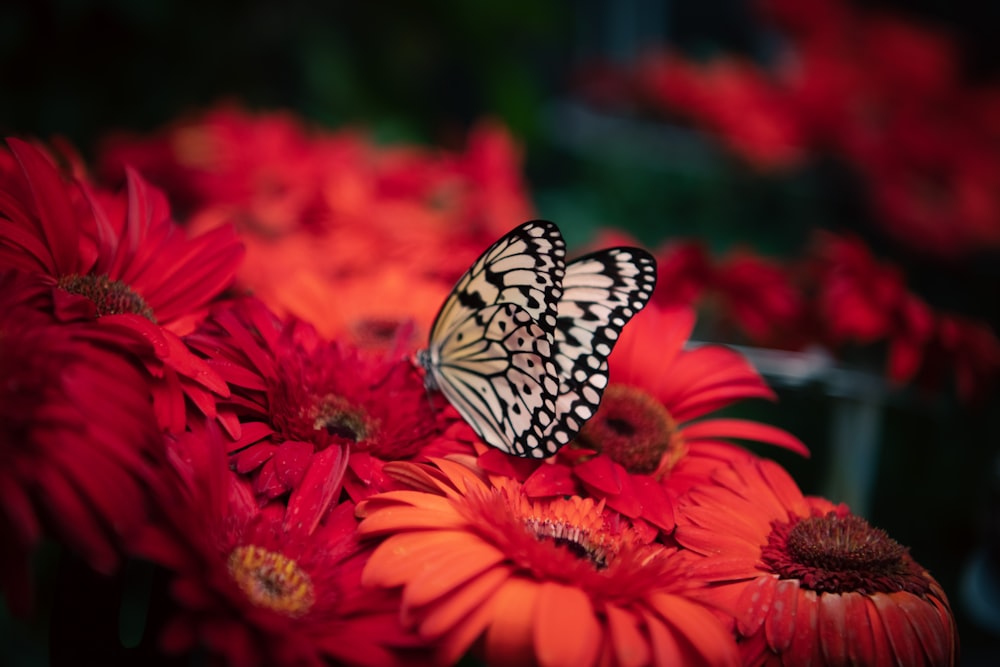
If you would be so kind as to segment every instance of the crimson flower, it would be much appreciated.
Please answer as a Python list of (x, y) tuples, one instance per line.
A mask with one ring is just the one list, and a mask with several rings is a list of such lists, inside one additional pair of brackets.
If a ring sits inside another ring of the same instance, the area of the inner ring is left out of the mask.
[(331, 449), (344, 452), (349, 461), (344, 486), (352, 498), (360, 499), (390, 483), (380, 471), (385, 461), (417, 457), (442, 445), (446, 450), (457, 448), (436, 437), (441, 425), (419, 375), (400, 350), (378, 353), (322, 339), (311, 325), (298, 319), (283, 323), (260, 302), (248, 299), (218, 310), (188, 342), (207, 357), (207, 363), (232, 386), (232, 397), (219, 403), (224, 420), (235, 439), (229, 448), (236, 471), (254, 475), (254, 490), (266, 499), (275, 498), (296, 489), (314, 458)]
[(225, 465), (225, 438), (217, 428), (195, 424), (192, 431), (173, 438), (168, 445), (172, 474), (158, 480), (162, 518), (131, 543), (134, 554), (167, 568), (174, 603), (159, 641), (168, 653), (203, 650), (233, 666), (350, 664), (376, 667), (409, 664), (419, 657), (420, 640), (400, 627), (397, 597), (388, 592), (363, 590), (359, 579), (371, 549), (357, 542), (353, 503), (337, 504), (341, 479), (329, 470), (342, 469), (347, 460), (342, 449), (328, 449), (312, 460), (302, 485), (283, 503), (257, 506), (248, 482)]
[(867, 343), (887, 341), (889, 348), (888, 373), (892, 379), (902, 382), (911, 379), (919, 369), (924, 350), (933, 334), (934, 325), (932, 311), (922, 300), (908, 291), (902, 274), (896, 267), (877, 262), (861, 239), (824, 234), (817, 237), (819, 244), (816, 283), (820, 291), (818, 298), (821, 319), (834, 347), (846, 342)]
[(712, 258), (703, 244), (697, 241), (670, 243), (656, 253), (659, 279), (653, 300), (661, 305), (670, 307), (684, 305), (695, 306), (719, 339), (744, 338), (757, 345), (776, 345), (796, 348), (801, 342), (805, 309), (802, 296), (794, 285), (786, 269), (760, 256), (748, 249), (738, 249), (719, 259)]
[(668, 533), (674, 527), (672, 500), (728, 459), (751, 457), (749, 452), (729, 442), (734, 439), (773, 444), (808, 456), (808, 450), (798, 439), (778, 428), (751, 421), (709, 415), (741, 399), (755, 398), (774, 399), (773, 393), (743, 356), (725, 347), (708, 345), (689, 350), (682, 349), (694, 325), (694, 314), (688, 309), (667, 311), (651, 305), (630, 322), (609, 359), (610, 380), (597, 413), (583, 426), (576, 440), (549, 461), (524, 463), (491, 449), (480, 456), (480, 465), (492, 473), (523, 479), (526, 494), (535, 498), (571, 493), (598, 498), (642, 527), (646, 524)]
[(46, 313), (52, 309), (50, 288), (35, 275), (8, 271), (0, 273), (0, 460), (0, 533), (5, 546), (0, 552), (0, 582), (14, 608), (24, 612), (31, 599), (28, 556), (44, 535), (54, 536), (79, 554), (93, 567), (107, 574), (118, 565), (122, 537), (142, 526), (149, 508), (147, 489), (159, 458), (160, 437), (156, 428), (149, 387), (137, 365), (108, 346), (106, 331), (95, 323), (59, 323)]
[(733, 639), (712, 611), (691, 601), (686, 592), (698, 583), (685, 555), (659, 544), (650, 544), (601, 502), (577, 497), (531, 500), (514, 480), (503, 478), (488, 482), (474, 464), (438, 459), (432, 465), (397, 462), (386, 467), (408, 487), (373, 496), (358, 506), (359, 532), (363, 538), (383, 538), (365, 567), (361, 581), (377, 590), (402, 590), (401, 614), (422, 638), (434, 642), (436, 662), (451, 665), (471, 650), (492, 665), (544, 665), (572, 667), (598, 665), (737, 665)]
[(764, 169), (786, 168), (802, 161), (808, 139), (784, 89), (751, 63), (731, 58), (719, 58), (703, 65), (693, 64), (676, 55), (655, 54), (646, 57), (638, 66), (635, 76), (640, 98), (655, 108), (672, 112), (692, 119), (710, 131), (714, 132), (738, 154), (754, 165)]
[(147, 185), (135, 172), (129, 170), (126, 196), (114, 197), (95, 191), (80, 180), (67, 182), (40, 149), (13, 137), (7, 141), (21, 169), (16, 179), (0, 185), (0, 269), (13, 268), (43, 276), (53, 291), (55, 317), (62, 321), (98, 321), (108, 336), (116, 335), (123, 350), (135, 353), (145, 365), (153, 391), (156, 414), (161, 427), (176, 432), (185, 428), (185, 396), (206, 415), (214, 416), (214, 398), (229, 393), (221, 378), (187, 349), (179, 337), (191, 329), (208, 303), (230, 285), (242, 251), (232, 229), (222, 228), (193, 239), (187, 239), (172, 221), (163, 194)]
[(695, 487), (678, 503), (676, 541), (684, 547), (706, 557), (698, 573), (712, 581), (697, 596), (733, 613), (744, 664), (767, 665), (955, 665), (958, 657), (955, 621), (943, 590), (901, 545), (845, 508), (820, 498), (805, 497), (785, 471), (775, 463), (760, 459), (729, 464), (713, 473), (712, 482)]

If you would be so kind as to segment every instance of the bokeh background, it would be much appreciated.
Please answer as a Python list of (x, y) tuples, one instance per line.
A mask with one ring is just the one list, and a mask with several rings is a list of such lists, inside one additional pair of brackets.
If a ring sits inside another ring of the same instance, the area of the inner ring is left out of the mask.
[[(791, 3), (744, 0), (621, 0), (466, 2), (451, 0), (359, 2), (195, 2), (191, 0), (40, 0), (0, 4), (0, 130), (6, 135), (67, 139), (87, 161), (95, 160), (110, 135), (125, 132), (143, 135), (224, 102), (259, 111), (286, 110), (317, 128), (361, 127), (378, 142), (460, 151), (475, 124), (488, 118), (507, 127), (521, 151), (522, 168), (537, 215), (560, 223), (571, 245), (584, 244), (605, 227), (620, 228), (650, 247), (696, 239), (716, 258), (736, 248), (791, 266), (801, 259), (818, 229), (857, 235), (877, 259), (898, 268), (909, 291), (935, 310), (972, 318), (994, 333), (1000, 324), (1000, 112), (1000, 5), (992, 3), (834, 1)], [(781, 403), (742, 409), (795, 433), (815, 451), (808, 462), (775, 454), (807, 491), (845, 501), (906, 546), (946, 588), (958, 617), (965, 665), (1000, 663), (1000, 406), (988, 359), (973, 401), (946, 381), (927, 388), (885, 377), (885, 342), (843, 348), (833, 357), (813, 349), (773, 351), (712, 324), (710, 302), (697, 334), (704, 340), (741, 345), (778, 389)], [(837, 78), (844, 91), (861, 92), (867, 144), (839, 136), (822, 113), (838, 89), (803, 93)], [(807, 58), (818, 39), (814, 26), (830, 13), (851, 16), (825, 70)], [(0, 638), (13, 656), (31, 656), (30, 642), (44, 640), (44, 629), (22, 627), (4, 615)], [(879, 183), (915, 178), (904, 213), (886, 203)], [(862, 81), (845, 75), (860, 63), (891, 75)], [(940, 146), (970, 146), (953, 164), (935, 157)], [(941, 201), (955, 196), (954, 210), (939, 216)], [(921, 169), (907, 150), (930, 161), (934, 169)]]

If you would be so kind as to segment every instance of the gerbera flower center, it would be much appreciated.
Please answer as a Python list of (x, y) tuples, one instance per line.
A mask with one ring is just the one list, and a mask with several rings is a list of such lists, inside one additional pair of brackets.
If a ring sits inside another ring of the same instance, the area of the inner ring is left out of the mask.
[(890, 538), (884, 531), (874, 528), (863, 518), (852, 515), (842, 517), (831, 511), (828, 515), (773, 524), (768, 543), (762, 550), (762, 561), (784, 579), (799, 579), (803, 587), (822, 593), (860, 592), (866, 594), (898, 592), (904, 590), (920, 595), (931, 591), (920, 567), (910, 557), (907, 549)]
[(152, 309), (143, 298), (124, 283), (111, 279), (105, 275), (83, 275), (73, 274), (61, 277), (58, 281), (58, 286), (66, 292), (85, 297), (94, 303), (97, 308), (98, 316), (102, 316), (118, 314), (138, 314), (155, 323), (157, 323)]
[(596, 415), (585, 424), (578, 437), (578, 444), (604, 453), (632, 473), (649, 474), (658, 470), (665, 462), (667, 470), (683, 455), (684, 440), (675, 422), (663, 405), (644, 391), (634, 387), (612, 384), (606, 390)]
[(548, 540), (582, 560), (587, 560), (597, 569), (603, 569), (607, 567), (610, 555), (603, 540), (592, 538), (590, 531), (585, 528), (570, 522), (538, 517), (525, 517), (524, 524), (526, 529), (540, 540)]
[(313, 431), (324, 431), (330, 435), (350, 440), (356, 443), (369, 439), (377, 426), (364, 410), (355, 406), (341, 396), (328, 394), (321, 397), (304, 412), (305, 421), (311, 421)]
[(229, 574), (254, 605), (263, 607), (293, 618), (301, 617), (310, 610), (315, 600), (315, 592), (309, 575), (299, 567), (295, 561), (279, 553), (273, 552), (254, 545), (236, 547), (230, 555), (228, 566)]

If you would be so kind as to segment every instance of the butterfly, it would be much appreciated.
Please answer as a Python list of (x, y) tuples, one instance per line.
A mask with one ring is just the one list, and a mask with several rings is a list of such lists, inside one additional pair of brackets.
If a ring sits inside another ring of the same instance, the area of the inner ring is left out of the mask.
[(585, 422), (596, 412), (608, 380), (608, 358), (625, 324), (647, 304), (656, 282), (656, 262), (649, 253), (639, 248), (621, 247), (599, 250), (566, 264), (566, 245), (556, 224), (537, 219), (520, 225), (491, 245), (460, 278), (438, 312), (430, 331), (428, 347), (417, 352), (416, 361), (424, 369), (427, 388), (440, 390), (484, 442), (513, 455), (545, 459), (574, 438)]

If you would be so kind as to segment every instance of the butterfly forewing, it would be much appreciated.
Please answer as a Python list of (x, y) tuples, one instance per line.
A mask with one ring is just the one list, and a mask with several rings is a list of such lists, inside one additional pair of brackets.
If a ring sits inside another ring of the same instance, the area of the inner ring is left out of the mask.
[(560, 388), (556, 406), (557, 420), (544, 431), (545, 435), (561, 445), (573, 438), (583, 424), (596, 412), (608, 380), (608, 358), (623, 328), (632, 317), (647, 304), (656, 283), (656, 265), (652, 255), (638, 248), (611, 248), (586, 255), (568, 264), (562, 285), (563, 293), (558, 305), (557, 322), (554, 332), (554, 359), (560, 378)]
[(561, 283), (565, 267), (565, 243), (555, 223), (538, 220), (520, 225), (492, 245), (459, 280), (441, 308), (432, 328), (430, 338), (431, 342), (442, 340), (451, 328), (465, 321), (475, 311), (495, 304), (510, 303), (518, 305), (550, 336), (555, 326), (557, 304), (561, 295)]
[(551, 455), (557, 450), (553, 443), (542, 438), (544, 430), (555, 421), (555, 402), (559, 387), (558, 371), (551, 359), (551, 337), (540, 328), (528, 311), (514, 304), (505, 303), (478, 310), (452, 328), (437, 348), (431, 348), (428, 369), (435, 383), (464, 418), (487, 443), (513, 454), (537, 458)]

